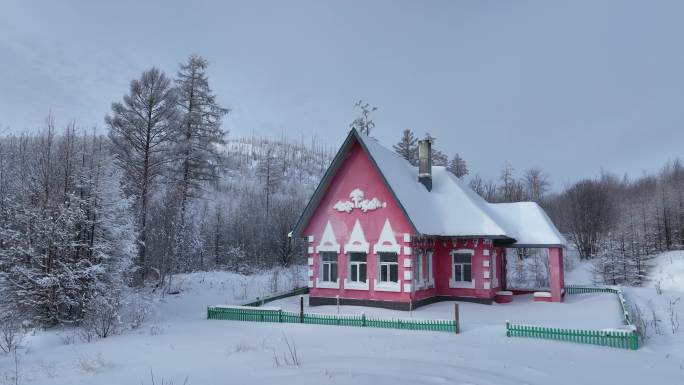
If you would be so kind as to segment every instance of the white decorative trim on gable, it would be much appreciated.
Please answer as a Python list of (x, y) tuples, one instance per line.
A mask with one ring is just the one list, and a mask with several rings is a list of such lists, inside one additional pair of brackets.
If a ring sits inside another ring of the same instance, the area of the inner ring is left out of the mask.
[(386, 202), (382, 202), (377, 198), (375, 197), (369, 200), (364, 199), (364, 192), (358, 188), (352, 190), (349, 196), (351, 200), (347, 201), (338, 201), (333, 207), (336, 211), (351, 213), (355, 208), (365, 212), (377, 209), (386, 207)]
[(344, 247), (344, 253), (355, 252), (360, 252), (369, 253), (369, 244), (366, 240), (360, 223), (358, 219), (357, 219), (352, 230), (348, 243)]
[(374, 254), (377, 254), (379, 252), (393, 252), (399, 254), (401, 251), (401, 246), (397, 242), (390, 224), (389, 219), (386, 219), (377, 243), (374, 246)]
[(323, 234), (321, 238), (321, 242), (319, 244), (316, 248), (316, 252), (319, 253), (323, 251), (328, 252), (333, 252), (340, 253), (340, 246), (337, 242), (330, 222), (329, 220), (326, 224)]

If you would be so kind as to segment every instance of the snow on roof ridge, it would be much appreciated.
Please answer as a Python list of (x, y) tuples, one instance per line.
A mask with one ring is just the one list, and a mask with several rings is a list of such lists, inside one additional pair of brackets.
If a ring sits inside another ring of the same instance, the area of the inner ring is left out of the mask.
[(520, 245), (547, 245), (564, 246), (566, 241), (541, 207), (536, 202), (489, 203), (467, 185), (464, 181), (452, 174), (443, 166), (433, 166), (433, 190), (428, 192), (417, 178), (417, 168), (398, 154), (367, 135), (356, 131), (358, 137), (381, 172), (419, 233), (427, 235), (454, 236), (501, 236), (513, 239)]

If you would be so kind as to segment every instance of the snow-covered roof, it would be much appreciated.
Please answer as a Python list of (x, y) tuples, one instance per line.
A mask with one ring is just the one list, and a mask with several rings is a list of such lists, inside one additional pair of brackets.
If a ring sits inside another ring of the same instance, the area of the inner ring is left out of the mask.
[(536, 203), (528, 202), (497, 204), (488, 203), (465, 183), (443, 167), (432, 166), (432, 190), (428, 191), (423, 184), (418, 181), (418, 170), (402, 157), (381, 145), (374, 139), (352, 130), (322, 181), (296, 227), (295, 233), (299, 233), (320, 197), (332, 178), (343, 158), (342, 154), (353, 144), (352, 138), (356, 138), (367, 152), (399, 203), (418, 234), (426, 236), (460, 236), (465, 237), (482, 236), (514, 241), (513, 246), (565, 246), (565, 240), (542, 209)]

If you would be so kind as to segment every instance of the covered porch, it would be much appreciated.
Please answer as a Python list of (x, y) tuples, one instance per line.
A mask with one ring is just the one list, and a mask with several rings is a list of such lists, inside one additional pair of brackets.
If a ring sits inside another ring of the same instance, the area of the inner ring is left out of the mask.
[(564, 270), (564, 247), (557, 245), (514, 245), (507, 245), (503, 265), (502, 263), (503, 290), (511, 295), (526, 294), (534, 294), (535, 301), (550, 302), (562, 302), (565, 293)]

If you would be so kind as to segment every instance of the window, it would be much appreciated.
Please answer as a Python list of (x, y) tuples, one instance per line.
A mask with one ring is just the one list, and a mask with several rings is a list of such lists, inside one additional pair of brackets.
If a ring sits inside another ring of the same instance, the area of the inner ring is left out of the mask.
[(396, 253), (379, 253), (379, 283), (398, 283), (398, 257)]
[(433, 252), (428, 250), (427, 255), (427, 262), (426, 275), (428, 284), (432, 284), (433, 282), (433, 272), (432, 268), (433, 262)]
[(499, 285), (498, 284), (497, 263), (497, 254), (496, 250), (493, 251), (492, 262), (492, 268), (491, 266), (492, 274), (492, 287), (496, 289)]
[(423, 266), (423, 250), (418, 250), (418, 251), (416, 255), (415, 278), (418, 285), (419, 286), (422, 284), (423, 280), (422, 268)]
[(351, 282), (366, 283), (367, 279), (367, 259), (366, 253), (358, 253), (350, 253), (349, 261), (349, 279)]
[(320, 275), (323, 282), (337, 282), (338, 270), (338, 255), (333, 252), (322, 252), (321, 255), (321, 271)]
[(453, 263), (453, 280), (456, 282), (472, 282), (472, 252), (456, 251), (452, 253)]

